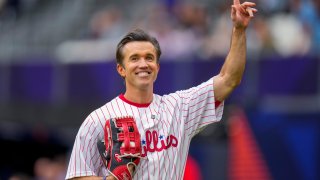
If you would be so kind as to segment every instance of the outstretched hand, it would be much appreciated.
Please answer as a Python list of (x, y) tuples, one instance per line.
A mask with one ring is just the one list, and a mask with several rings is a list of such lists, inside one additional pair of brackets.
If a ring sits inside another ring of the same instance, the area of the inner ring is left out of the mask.
[(257, 12), (257, 9), (253, 8), (256, 4), (252, 2), (245, 2), (241, 4), (240, 1), (241, 0), (233, 0), (233, 4), (231, 7), (231, 18), (233, 22), (234, 27), (237, 28), (241, 28), (245, 29), (248, 25), (252, 17), (253, 19), (255, 13)]

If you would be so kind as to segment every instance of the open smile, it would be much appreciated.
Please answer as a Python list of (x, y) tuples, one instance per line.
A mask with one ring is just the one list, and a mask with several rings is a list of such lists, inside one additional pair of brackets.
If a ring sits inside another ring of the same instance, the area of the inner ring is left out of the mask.
[(148, 76), (152, 73), (148, 71), (142, 71), (134, 73), (140, 77), (143, 77)]

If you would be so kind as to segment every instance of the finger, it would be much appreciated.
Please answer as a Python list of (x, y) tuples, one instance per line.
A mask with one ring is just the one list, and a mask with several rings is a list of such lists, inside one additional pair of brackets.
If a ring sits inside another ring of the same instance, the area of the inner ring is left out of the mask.
[(245, 15), (250, 15), (248, 16), (252, 17), (255, 15), (253, 14), (257, 12), (257, 9), (253, 8), (254, 5), (255, 7), (255, 3), (242, 3), (244, 4), (240, 4), (239, 9), (240, 12)]
[(257, 13), (259, 11), (255, 8), (249, 8), (254, 12), (252, 13)]
[(135, 166), (131, 164), (130, 165), (129, 163), (128, 168), (131, 174), (133, 174), (133, 173), (135, 170)]
[(241, 5), (237, 7), (236, 5), (235, 8), (237, 12), (238, 10), (241, 14), (248, 15), (248, 13), (246, 9), (248, 8), (246, 7), (241, 4), (239, 4)]
[(245, 2), (240, 5), (242, 6), (248, 7), (252, 7), (256, 6), (256, 4), (252, 2)]
[(117, 180), (114, 176), (110, 175), (106, 177), (106, 180)]
[(231, 7), (232, 7), (231, 11), (231, 15), (234, 17), (236, 14), (236, 8), (233, 4)]
[(248, 13), (250, 17), (251, 17), (255, 16), (253, 14), (253, 10), (252, 9), (248, 7), (247, 9), (246, 7), (246, 12)]
[(240, 0), (233, 0), (233, 4), (235, 5), (239, 5), (240, 4)]
[(254, 13), (257, 13), (259, 11), (257, 9), (248, 7), (247, 9), (246, 7), (246, 12), (248, 13), (250, 17), (254, 17)]

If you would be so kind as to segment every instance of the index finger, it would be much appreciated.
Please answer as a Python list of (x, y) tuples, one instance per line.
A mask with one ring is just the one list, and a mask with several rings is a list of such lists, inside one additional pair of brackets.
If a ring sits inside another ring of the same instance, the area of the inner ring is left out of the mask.
[(240, 0), (233, 0), (233, 4), (235, 5), (239, 5), (240, 4)]

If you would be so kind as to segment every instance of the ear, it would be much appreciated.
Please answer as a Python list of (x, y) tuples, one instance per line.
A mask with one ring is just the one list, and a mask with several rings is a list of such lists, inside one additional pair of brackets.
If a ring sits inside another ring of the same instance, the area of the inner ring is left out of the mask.
[(119, 64), (117, 64), (117, 70), (119, 74), (122, 78), (125, 78), (125, 70), (124, 66), (123, 66)]
[(157, 74), (159, 72), (160, 68), (160, 63), (157, 63)]

